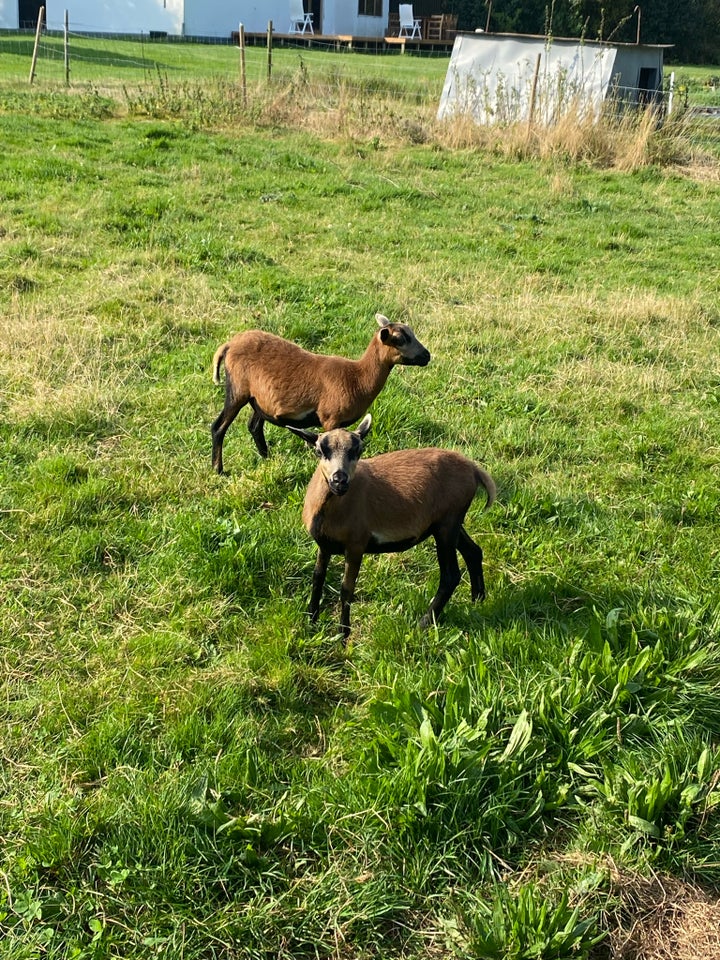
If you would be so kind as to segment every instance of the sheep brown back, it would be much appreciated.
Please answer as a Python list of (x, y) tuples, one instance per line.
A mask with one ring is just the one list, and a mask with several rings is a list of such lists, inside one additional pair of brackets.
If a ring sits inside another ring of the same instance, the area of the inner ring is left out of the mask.
[(382, 552), (384, 544), (412, 544), (427, 538), (434, 526), (448, 519), (450, 515), (464, 517), (480, 485), (486, 488), (489, 506), (495, 498), (495, 486), (488, 474), (472, 461), (457, 452), (436, 448), (391, 451), (358, 463), (347, 493), (341, 497), (328, 496), (326, 481), (319, 469), (314, 474), (308, 489), (303, 512), (303, 522), (313, 537), (324, 529), (332, 532), (332, 540), (370, 552)]
[(359, 463), (350, 491), (357, 486), (364, 490), (367, 523), (371, 530), (381, 532), (386, 539), (400, 540), (414, 536), (421, 530), (424, 534), (447, 515), (450, 503), (464, 515), (476, 494), (480, 481), (477, 464), (458, 453), (436, 448), (423, 448), (414, 450), (401, 450), (379, 455)]
[(231, 380), (234, 396), (252, 398), (262, 410), (272, 417), (281, 418), (305, 409), (316, 409), (319, 394), (322, 389), (322, 376), (328, 366), (327, 361), (336, 359), (313, 354), (295, 344), (277, 336), (257, 330), (252, 330), (237, 335), (230, 342), (225, 355), (226, 376)]

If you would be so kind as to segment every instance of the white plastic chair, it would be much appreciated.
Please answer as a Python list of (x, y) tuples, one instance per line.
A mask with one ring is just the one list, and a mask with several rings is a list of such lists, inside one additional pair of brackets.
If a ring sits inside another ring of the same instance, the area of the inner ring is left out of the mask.
[(414, 18), (412, 4), (399, 4), (399, 10), (400, 26), (399, 37), (421, 38), (421, 21)]
[(303, 4), (303, 0), (290, 0), (290, 32), (304, 34), (308, 32), (312, 34), (314, 33), (312, 21), (313, 17), (312, 13), (306, 13)]

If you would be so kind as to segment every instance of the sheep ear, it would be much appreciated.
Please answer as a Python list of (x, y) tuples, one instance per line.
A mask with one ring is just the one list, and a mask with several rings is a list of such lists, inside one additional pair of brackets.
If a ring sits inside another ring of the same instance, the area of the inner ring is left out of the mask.
[(367, 413), (354, 432), (359, 436), (363, 441), (370, 431), (372, 422), (372, 418), (370, 414)]
[(294, 433), (309, 445), (314, 448), (317, 442), (318, 434), (312, 431), (294, 427), (288, 425), (287, 429)]
[(380, 327), (388, 326), (391, 322), (387, 317), (380, 313), (376, 313), (375, 317), (377, 322)]

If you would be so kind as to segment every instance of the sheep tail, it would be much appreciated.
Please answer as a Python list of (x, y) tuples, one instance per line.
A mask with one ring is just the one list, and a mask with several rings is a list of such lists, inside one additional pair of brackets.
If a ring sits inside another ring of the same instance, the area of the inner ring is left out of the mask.
[(216, 385), (220, 383), (220, 368), (224, 361), (225, 356), (229, 346), (229, 342), (226, 342), (216, 350), (213, 360), (213, 381)]
[(478, 466), (476, 464), (476, 477), (479, 482), (485, 489), (487, 496), (486, 504), (484, 509), (488, 510), (496, 498), (496, 485), (490, 474)]

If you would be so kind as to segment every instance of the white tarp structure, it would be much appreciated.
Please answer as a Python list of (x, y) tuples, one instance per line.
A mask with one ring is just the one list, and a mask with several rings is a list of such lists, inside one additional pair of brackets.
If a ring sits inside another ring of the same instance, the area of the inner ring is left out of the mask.
[(608, 44), (510, 35), (476, 33), (458, 35), (455, 41), (438, 112), (439, 119), (462, 114), (471, 116), (480, 124), (509, 123), (527, 120), (533, 102), (533, 119), (547, 124), (571, 109), (578, 109), (583, 115), (590, 111), (597, 115), (614, 82), (617, 48)]

